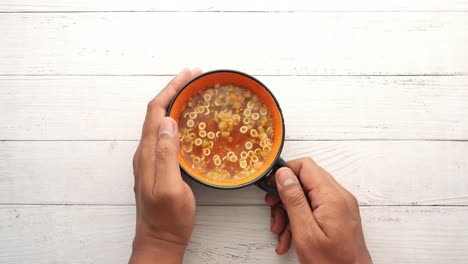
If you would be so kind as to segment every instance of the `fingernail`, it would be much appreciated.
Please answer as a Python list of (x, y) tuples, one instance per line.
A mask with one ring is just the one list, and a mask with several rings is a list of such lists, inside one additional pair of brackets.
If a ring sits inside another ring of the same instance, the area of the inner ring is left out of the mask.
[(270, 228), (270, 230), (272, 230), (275, 223), (275, 218), (273, 212), (271, 215)]
[(166, 134), (170, 136), (174, 135), (175, 127), (175, 122), (172, 118), (168, 117), (164, 117), (160, 125), (159, 135), (161, 135)]
[(285, 187), (293, 184), (297, 184), (298, 182), (297, 176), (289, 169), (287, 168), (283, 168), (278, 171), (278, 183), (283, 187)]

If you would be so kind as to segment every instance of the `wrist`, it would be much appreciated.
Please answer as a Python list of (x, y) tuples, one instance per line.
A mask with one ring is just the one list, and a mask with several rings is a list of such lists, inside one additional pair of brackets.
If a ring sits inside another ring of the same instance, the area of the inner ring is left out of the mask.
[(172, 264), (181, 264), (187, 245), (177, 244), (155, 238), (141, 237), (136, 236), (133, 242), (132, 250), (132, 254), (129, 263), (132, 264), (138, 264), (155, 263), (155, 261), (163, 263)]

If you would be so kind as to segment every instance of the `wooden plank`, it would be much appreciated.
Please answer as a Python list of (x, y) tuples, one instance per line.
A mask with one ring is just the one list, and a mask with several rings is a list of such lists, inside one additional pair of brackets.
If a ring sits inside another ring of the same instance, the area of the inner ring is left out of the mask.
[(310, 1), (299, 0), (283, 1), (269, 1), (265, 0), (245, 1), (227, 1), (205, 0), (194, 1), (180, 0), (169, 1), (155, 0), (138, 0), (134, 1), (114, 0), (103, 0), (99, 1), (85, 0), (48, 0), (39, 2), (32, 0), (11, 0), (5, 3), (0, 3), (0, 12), (41, 12), (100, 11), (192, 11), (205, 12), (228, 11), (464, 11), (468, 10), (468, 3), (465, 1), (451, 0), (447, 1), (441, 0), (432, 0), (428, 1), (420, 0), (402, 1), (404, 0), (386, 1), (380, 1), (358, 0), (353, 2), (342, 0), (320, 1), (316, 0)]
[[(468, 140), (468, 76), (434, 77), (429, 76), (409, 77), (401, 77), (297, 76), (260, 76), (259, 78), (271, 89), (278, 99), (282, 107), (286, 124), (286, 137), (291, 140), (338, 139), (421, 139)], [(114, 77), (29, 77), (0, 77), (0, 140), (138, 140), (148, 101), (168, 82), (171, 77)]]
[[(312, 157), (322, 166), (333, 174), (341, 184), (354, 193), (362, 205), (468, 205), (468, 159), (468, 142), (443, 142), (421, 141), (416, 142), (396, 141), (324, 141), (322, 142), (286, 142), (282, 156), (286, 159), (290, 159), (308, 156)], [(78, 142), (0, 142), (0, 203), (41, 204), (121, 204), (130, 205), (134, 203), (131, 160), (138, 142)], [(212, 189), (191, 181), (189, 183), (194, 191), (198, 204), (205, 205), (263, 205), (264, 192), (254, 186), (238, 190), (229, 191)]]
[(0, 19), (0, 29), (4, 38), (0, 44), (0, 74), (5, 75), (89, 75), (174, 74), (187, 65), (199, 66), (204, 69), (229, 68), (243, 70), (251, 74), (282, 75), (449, 75), (468, 74), (468, 55), (466, 48), (468, 41), (468, 17), (465, 12), (350, 12), (297, 13), (215, 12), (211, 13), (179, 12), (111, 13), (77, 13), (1, 14)]
[[(8, 263), (125, 263), (129, 257), (134, 230), (134, 207), (80, 206), (19, 206), (0, 206), (0, 225), (2, 232), (0, 239), (0, 262)], [(465, 222), (468, 217), (468, 207), (363, 207), (361, 211), (367, 244), (375, 263), (466, 263), (468, 259), (468, 228)], [(234, 206), (225, 207), (197, 207), (197, 222), (190, 246), (186, 253), (184, 263), (297, 263), (294, 251), (285, 256), (277, 256), (274, 252), (276, 239), (269, 231), (269, 210), (265, 207), (260, 206), (250, 207)]]

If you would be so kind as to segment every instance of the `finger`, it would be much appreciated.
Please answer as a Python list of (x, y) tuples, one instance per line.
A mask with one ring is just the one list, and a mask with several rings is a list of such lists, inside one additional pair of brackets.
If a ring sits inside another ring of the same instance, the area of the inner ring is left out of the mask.
[(192, 72), (186, 69), (184, 69), (149, 103), (143, 127), (142, 136), (138, 149), (139, 149), (138, 158), (138, 169), (139, 171), (137, 179), (138, 184), (146, 195), (151, 195), (153, 190), (154, 182), (155, 169), (154, 165), (156, 144), (159, 131), (159, 122), (165, 115), (167, 106), (180, 88), (192, 77)]
[(278, 255), (282, 255), (286, 253), (289, 249), (291, 245), (292, 236), (291, 233), (289, 225), (283, 232), (279, 235), (277, 244), (276, 248), (276, 252)]
[(272, 207), (280, 203), (280, 201), (279, 197), (267, 193), (265, 196), (265, 202), (267, 205)]
[(138, 144), (138, 146), (133, 157), (132, 163), (134, 175), (135, 177), (135, 183), (137, 180), (136, 175), (138, 174), (139, 168), (139, 159), (140, 147)]
[(192, 72), (187, 69), (183, 69), (175, 78), (170, 81), (167, 85), (156, 97), (152, 99), (148, 105), (147, 112), (144, 123), (142, 135), (142, 141), (147, 140), (151, 141), (155, 141), (159, 130), (159, 120), (166, 115), (166, 109), (173, 98), (176, 94), (183, 86), (186, 83), (192, 78)]
[(194, 78), (201, 74), (202, 74), (202, 70), (199, 68), (194, 68), (191, 70), (192, 76), (192, 78)]
[(164, 117), (161, 122), (158, 141), (156, 146), (155, 163), (155, 179), (153, 192), (159, 191), (160, 192), (169, 192), (177, 189), (182, 181), (178, 160), (179, 143), (178, 132), (176, 121), (169, 117)]
[(280, 168), (276, 174), (276, 179), (279, 195), (286, 211), (290, 222), (292, 232), (294, 236), (300, 236), (305, 227), (311, 227), (313, 232), (320, 230), (316, 221), (312, 213), (312, 210), (308, 202), (301, 185), (297, 177), (290, 168)]
[(294, 160), (288, 161), (288, 164), (294, 173), (299, 176), (301, 183), (306, 191), (308, 191), (319, 185), (325, 185), (323, 187), (332, 186), (332, 183), (327, 175), (323, 173), (321, 167), (316, 164), (311, 158), (302, 158)]
[(135, 152), (132, 163), (133, 167), (134, 185), (134, 191), (136, 194), (138, 186), (139, 182), (138, 178), (139, 172), (139, 160), (140, 150), (140, 146), (138, 146)]
[(313, 209), (314, 209), (322, 204), (325, 197), (329, 195), (336, 195), (338, 191), (328, 173), (324, 173), (324, 170), (319, 166), (310, 158), (302, 158), (295, 160), (289, 161), (288, 164), (294, 173), (299, 176), (300, 181), (312, 204)]
[[(158, 141), (156, 153), (160, 153), (160, 156), (164, 154), (160, 152), (169, 151), (172, 154), (164, 158), (169, 159), (174, 159), (169, 163), (173, 164), (177, 163), (177, 169), (178, 165), (177, 154), (175, 156), (173, 152), (177, 153), (179, 149), (178, 132), (178, 127), (175, 123), (175, 132), (171, 129), (167, 130), (166, 128), (160, 128), (159, 133), (159, 139), (163, 138), (163, 141)], [(170, 91), (166, 93), (161, 92), (158, 96), (163, 99), (157, 99), (162, 101), (162, 106), (165, 112), (168, 105), (166, 103), (170, 102), (177, 92), (186, 83), (190, 80), (201, 74), (202, 70), (198, 68), (193, 68), (195, 69), (190, 70), (190, 78), (187, 78), (187, 69), (185, 69), (167, 85), (165, 89)], [(171, 185), (171, 182), (175, 182), (176, 185), (181, 177), (180, 172), (180, 168), (175, 171), (168, 174), (175, 177), (169, 178), (166, 185), (166, 181), (164, 179), (160, 180), (159, 186)], [(166, 139), (169, 139), (168, 144), (173, 148), (165, 146)], [(169, 142), (174, 140), (172, 133), (176, 136), (177, 142)], [(162, 174), (156, 171), (156, 176)], [(169, 138), (164, 135), (166, 134), (170, 134)], [(172, 124), (174, 120), (170, 119)], [(163, 167), (165, 164), (159, 164)], [(170, 98), (163, 98), (167, 96)], [(160, 169), (164, 171), (164, 168)], [(163, 172), (162, 175), (166, 175)], [(154, 186), (152, 191), (154, 192)]]
[(302, 158), (302, 159), (290, 161), (290, 165), (294, 172), (301, 174), (302, 171), (311, 171), (310, 175), (315, 175), (316, 181), (315, 185), (321, 185), (320, 192), (311, 192), (313, 184), (314, 176), (301, 175), (301, 183), (305, 186), (306, 192), (309, 192), (309, 197), (311, 200), (313, 196), (317, 196), (316, 193), (320, 193), (319, 197), (314, 197), (315, 203), (312, 204), (313, 209), (320, 205), (320, 198), (324, 196), (325, 194), (336, 193), (335, 195), (339, 193), (342, 197), (346, 198), (347, 204), (352, 207), (356, 207), (355, 203), (356, 204), (354, 196), (340, 184), (336, 180), (333, 176), (324, 169), (316, 164), (312, 159), (308, 158)]
[(288, 222), (287, 219), (287, 215), (284, 209), (279, 206), (276, 206), (271, 208), (271, 231), (275, 234), (280, 234), (285, 228)]

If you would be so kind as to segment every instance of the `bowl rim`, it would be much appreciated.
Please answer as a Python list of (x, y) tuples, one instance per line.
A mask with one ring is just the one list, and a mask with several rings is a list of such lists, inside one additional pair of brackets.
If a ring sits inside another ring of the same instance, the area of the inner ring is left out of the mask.
[(176, 94), (171, 101), (166, 110), (166, 116), (170, 116), (171, 109), (179, 96), (182, 92), (185, 89), (191, 84), (201, 78), (207, 75), (223, 72), (238, 74), (251, 79), (256, 82), (266, 90), (270, 95), (273, 99), (278, 109), (281, 119), (282, 132), (281, 139), (282, 139), (277, 153), (273, 161), (265, 171), (256, 178), (248, 182), (241, 184), (232, 186), (228, 186), (216, 185), (205, 182), (192, 175), (184, 169), (182, 165), (179, 162), (179, 166), (182, 174), (186, 175), (198, 182), (206, 186), (218, 189), (237, 189), (245, 187), (254, 184), (270, 174), (280, 158), (282, 150), (284, 145), (285, 139), (285, 132), (284, 117), (280, 105), (278, 101), (274, 95), (268, 87), (256, 78), (250, 75), (240, 71), (227, 69), (217, 69), (219, 70), (214, 70), (203, 73), (194, 78), (189, 81), (179, 89)]

